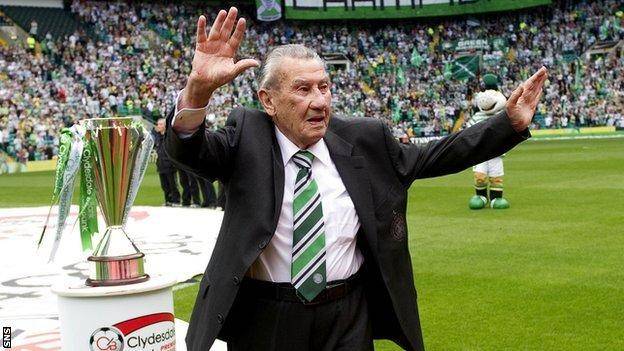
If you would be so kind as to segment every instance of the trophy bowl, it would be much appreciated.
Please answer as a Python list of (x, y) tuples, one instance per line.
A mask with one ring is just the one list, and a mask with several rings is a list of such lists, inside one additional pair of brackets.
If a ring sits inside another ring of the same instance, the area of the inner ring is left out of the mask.
[[(98, 118), (83, 120), (86, 131), (85, 141), (92, 146), (93, 154), (89, 161), (92, 167), (97, 201), (107, 228), (93, 253), (88, 259), (90, 263), (90, 275), (85, 284), (91, 286), (109, 286), (133, 284), (148, 280), (149, 276), (144, 272), (144, 256), (129, 237), (124, 229), (125, 222), (145, 170), (143, 158), (151, 149), (151, 144), (143, 142), (149, 136), (139, 119), (132, 117), (117, 117), (113, 118)], [(149, 150), (145, 151), (145, 144), (149, 144)]]

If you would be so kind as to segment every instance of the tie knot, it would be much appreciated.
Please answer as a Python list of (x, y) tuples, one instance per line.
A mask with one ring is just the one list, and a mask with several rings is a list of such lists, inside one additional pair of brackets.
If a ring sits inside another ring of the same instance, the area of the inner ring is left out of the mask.
[(314, 155), (310, 152), (306, 150), (299, 150), (292, 158), (293, 162), (301, 168), (303, 168), (310, 169), (314, 158)]

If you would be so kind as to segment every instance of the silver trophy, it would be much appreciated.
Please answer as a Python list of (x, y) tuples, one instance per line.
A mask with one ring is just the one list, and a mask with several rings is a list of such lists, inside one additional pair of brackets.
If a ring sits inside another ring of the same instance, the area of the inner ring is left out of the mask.
[(148, 158), (153, 145), (153, 140), (138, 118), (131, 117), (121, 117), (117, 118), (100, 118), (83, 120), (86, 131), (86, 142), (91, 144), (93, 152), (90, 162), (92, 166), (98, 204), (106, 224), (106, 229), (102, 238), (89, 258), (91, 271), (86, 283), (90, 286), (108, 286), (132, 284), (147, 281), (149, 277), (144, 270), (144, 255), (128, 236), (124, 228), (127, 217), (146, 169)]

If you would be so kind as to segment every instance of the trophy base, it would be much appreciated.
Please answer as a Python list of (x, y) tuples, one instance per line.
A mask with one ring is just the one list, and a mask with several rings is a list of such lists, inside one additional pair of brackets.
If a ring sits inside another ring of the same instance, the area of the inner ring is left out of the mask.
[(150, 279), (149, 275), (145, 274), (144, 276), (140, 277), (124, 279), (112, 280), (99, 280), (88, 278), (85, 285), (94, 287), (109, 286), (114, 286), (127, 285), (139, 283), (144, 282)]
[(143, 282), (149, 279), (149, 275), (145, 274), (143, 261), (144, 253), (137, 253), (135, 254), (120, 256), (90, 256), (88, 259), (92, 264), (93, 271), (90, 278), (86, 279), (86, 285), (95, 287), (98, 286), (113, 286), (133, 284)]

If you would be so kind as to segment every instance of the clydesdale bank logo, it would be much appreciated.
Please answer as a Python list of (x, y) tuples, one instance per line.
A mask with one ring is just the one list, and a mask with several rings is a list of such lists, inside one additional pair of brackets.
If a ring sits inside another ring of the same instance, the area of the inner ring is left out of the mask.
[(118, 323), (112, 326), (102, 327), (94, 330), (89, 339), (90, 351), (168, 351), (175, 350), (175, 335), (174, 316), (170, 313), (156, 313), (135, 318)]

